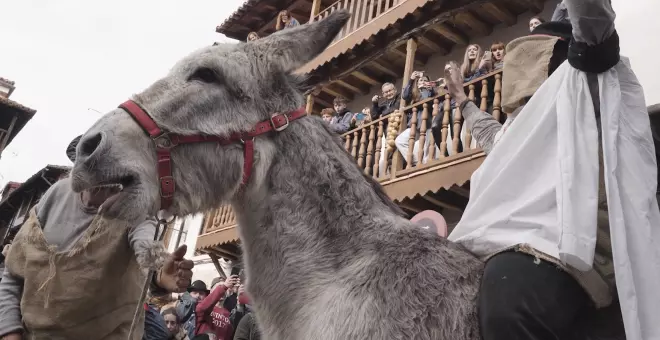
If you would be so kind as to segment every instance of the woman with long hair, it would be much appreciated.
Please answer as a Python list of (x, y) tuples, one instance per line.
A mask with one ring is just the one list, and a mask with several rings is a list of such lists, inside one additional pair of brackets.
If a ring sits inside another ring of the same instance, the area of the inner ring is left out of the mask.
[(478, 73), (482, 59), (482, 50), (480, 46), (476, 44), (471, 44), (466, 48), (462, 65), (461, 66), (461, 71), (466, 82), (472, 79)]
[(250, 32), (247, 36), (247, 42), (253, 41), (259, 39), (259, 35), (255, 32)]
[(501, 69), (503, 66), (503, 59), (505, 55), (505, 45), (503, 42), (499, 41), (495, 42), (491, 45), (490, 50), (492, 57), (492, 69), (494, 70)]
[(287, 10), (282, 10), (278, 15), (276, 25), (276, 30), (281, 30), (285, 28), (289, 28), (298, 26), (301, 24), (294, 18), (293, 18)]

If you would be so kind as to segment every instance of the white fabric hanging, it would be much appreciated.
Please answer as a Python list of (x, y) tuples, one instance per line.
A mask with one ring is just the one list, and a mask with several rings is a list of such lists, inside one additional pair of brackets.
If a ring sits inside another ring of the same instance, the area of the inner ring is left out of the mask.
[[(512, 123), (482, 165), (472, 176), (470, 200), (461, 220), (448, 238), (465, 246), (477, 255), (485, 257), (520, 244), (526, 244), (575, 268), (584, 271), (590, 269), (593, 263), (597, 231), (596, 222), (598, 199), (598, 133), (593, 105), (585, 73), (574, 69), (565, 61), (538, 90)], [(657, 167), (649, 120), (642, 89), (630, 67), (628, 60), (624, 57), (615, 67), (599, 75), (601, 118), (606, 190), (617, 288), (628, 340), (660, 340), (660, 292), (657, 287), (660, 282), (660, 212), (656, 198)]]

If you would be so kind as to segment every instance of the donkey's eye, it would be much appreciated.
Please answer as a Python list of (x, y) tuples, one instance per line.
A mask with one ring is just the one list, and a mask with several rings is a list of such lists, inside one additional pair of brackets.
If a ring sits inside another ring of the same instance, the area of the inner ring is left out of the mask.
[(202, 68), (199, 68), (190, 76), (188, 80), (190, 81), (195, 80), (201, 81), (207, 83), (219, 83), (219, 78), (217, 74), (214, 70), (204, 67), (200, 67)]

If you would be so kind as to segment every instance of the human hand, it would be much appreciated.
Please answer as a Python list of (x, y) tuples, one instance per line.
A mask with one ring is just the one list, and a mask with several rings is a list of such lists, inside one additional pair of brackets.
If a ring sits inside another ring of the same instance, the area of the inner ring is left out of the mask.
[(223, 284), (224, 284), (226, 288), (230, 289), (240, 282), (238, 275), (233, 275), (229, 277), (228, 277)]
[(379, 95), (376, 95), (372, 97), (372, 102), (376, 103), (378, 102), (380, 97)]
[(413, 71), (411, 75), (411, 78), (409, 79), (414, 80), (418, 78), (421, 77), (422, 73), (423, 72), (417, 71)]
[(3, 340), (22, 340), (22, 334), (18, 333), (12, 333), (10, 334), (5, 335), (0, 339)]
[(357, 114), (354, 114), (351, 121), (353, 122), (351, 123), (355, 123), (357, 119)]
[(450, 95), (457, 103), (461, 103), (467, 99), (463, 87), (463, 82), (464, 78), (456, 62), (453, 61), (445, 65), (445, 81), (447, 89)]
[(184, 293), (190, 285), (192, 276), (192, 269), (194, 265), (193, 261), (184, 259), (187, 249), (187, 245), (182, 245), (171, 254), (167, 258), (164, 265), (160, 270), (157, 276), (157, 285), (169, 292)]

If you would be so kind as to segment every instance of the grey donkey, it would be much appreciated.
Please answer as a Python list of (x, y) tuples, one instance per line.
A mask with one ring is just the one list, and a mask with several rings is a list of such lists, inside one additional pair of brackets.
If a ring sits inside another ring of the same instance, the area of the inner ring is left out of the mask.
[[(230, 201), (237, 215), (247, 277), (247, 289), (252, 298), (264, 340), (349, 339), (454, 339), (479, 340), (476, 304), (483, 263), (460, 246), (419, 228), (408, 221), (375, 181), (363, 173), (343, 148), (338, 137), (318, 117), (306, 117), (292, 122), (284, 131), (257, 137), (255, 141), (255, 165), (247, 185), (241, 185), (244, 168), (243, 146), (239, 143), (228, 145), (209, 143), (181, 145), (172, 150), (173, 172), (177, 187), (170, 212), (181, 215), (208, 211)], [(302, 79), (291, 73), (313, 59), (326, 48), (349, 18), (348, 12), (339, 11), (322, 21), (285, 30), (249, 43), (219, 45), (203, 48), (180, 61), (168, 75), (132, 98), (149, 113), (161, 128), (182, 135), (203, 134), (225, 136), (231, 133), (247, 131), (276, 112), (290, 112), (302, 106), (305, 100), (298, 89)], [(85, 133), (77, 149), (77, 158), (72, 172), (73, 188), (77, 191), (107, 183), (121, 184), (123, 189), (110, 205), (103, 207), (103, 215), (130, 220), (139, 219), (145, 212), (156, 214), (160, 201), (155, 149), (151, 140), (125, 111), (118, 109), (105, 115)]]

